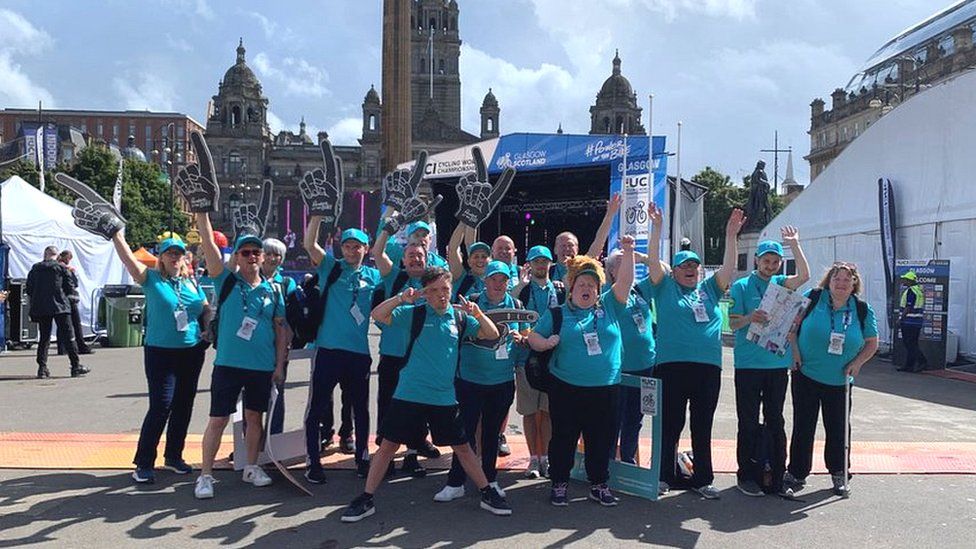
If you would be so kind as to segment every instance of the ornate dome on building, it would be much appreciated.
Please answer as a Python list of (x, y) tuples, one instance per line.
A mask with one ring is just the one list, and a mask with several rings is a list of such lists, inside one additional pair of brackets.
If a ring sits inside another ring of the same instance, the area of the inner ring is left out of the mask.
[(226, 71), (221, 82), (222, 86), (234, 87), (238, 86), (256, 88), (260, 93), (261, 84), (251, 68), (246, 64), (245, 55), (246, 50), (243, 45), (243, 40), (241, 39), (236, 50), (237, 56), (235, 64)]
[(629, 80), (622, 74), (621, 61), (618, 50), (612, 61), (612, 73), (604, 82), (596, 98), (595, 104), (590, 108), (591, 118), (591, 125), (590, 134), (603, 134), (622, 133), (642, 135), (646, 133), (640, 121), (642, 108), (638, 106), (637, 96)]

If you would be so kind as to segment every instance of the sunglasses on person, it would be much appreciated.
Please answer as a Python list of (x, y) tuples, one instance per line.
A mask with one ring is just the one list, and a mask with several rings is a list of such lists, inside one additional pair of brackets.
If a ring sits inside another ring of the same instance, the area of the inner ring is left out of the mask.
[(246, 258), (254, 256), (255, 257), (260, 257), (263, 253), (263, 251), (258, 249), (243, 249), (238, 252), (241, 256)]

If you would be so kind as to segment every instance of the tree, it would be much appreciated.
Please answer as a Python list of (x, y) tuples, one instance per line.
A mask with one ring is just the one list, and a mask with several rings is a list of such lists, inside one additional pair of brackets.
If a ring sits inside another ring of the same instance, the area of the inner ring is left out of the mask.
[(730, 177), (717, 171), (710, 167), (706, 167), (692, 178), (692, 182), (702, 185), (708, 189), (704, 199), (704, 235), (705, 247), (703, 261), (707, 264), (714, 265), (722, 263), (725, 243), (725, 224), (733, 208), (743, 206), (748, 198), (748, 192), (745, 188), (734, 185)]
[[(157, 235), (168, 230), (170, 215), (170, 185), (162, 170), (155, 164), (134, 160), (126, 160), (123, 165), (122, 215), (127, 219), (126, 240), (134, 246), (155, 244)], [(58, 166), (56, 170), (46, 173), (46, 193), (72, 206), (76, 197), (54, 182), (53, 175), (56, 171), (62, 171), (87, 184), (107, 200), (111, 201), (117, 176), (118, 160), (106, 147), (92, 145), (81, 150), (72, 163)], [(35, 166), (31, 162), (23, 160), (1, 170), (0, 175), (4, 180), (15, 173), (34, 186), (39, 188), (39, 177)], [(190, 221), (181, 210), (177, 199), (173, 207), (174, 231), (184, 235)]]

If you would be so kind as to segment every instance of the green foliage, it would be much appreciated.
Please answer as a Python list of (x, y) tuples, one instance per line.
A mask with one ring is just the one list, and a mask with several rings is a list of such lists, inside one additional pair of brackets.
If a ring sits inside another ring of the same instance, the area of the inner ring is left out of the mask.
[[(169, 229), (170, 186), (164, 174), (156, 164), (126, 159), (123, 170), (122, 216), (127, 219), (126, 238), (132, 247), (148, 244), (155, 244), (157, 235)], [(112, 197), (117, 175), (118, 161), (106, 147), (89, 146), (81, 150), (70, 165), (59, 165), (57, 169), (46, 174), (46, 193), (70, 205), (74, 203), (75, 197), (55, 182), (53, 176), (56, 171), (62, 171), (85, 183), (110, 202)], [(0, 178), (5, 179), (15, 173), (34, 186), (39, 188), (39, 176), (32, 162), (20, 161), (0, 171)], [(184, 234), (189, 225), (189, 220), (179, 207), (179, 197), (174, 197), (173, 220), (177, 234)]]
[(704, 237), (705, 247), (703, 260), (707, 264), (713, 265), (722, 263), (725, 243), (725, 225), (733, 208), (744, 206), (748, 199), (748, 189), (733, 184), (730, 177), (715, 170), (710, 167), (706, 167), (692, 178), (693, 182), (706, 187), (708, 191), (704, 199)]

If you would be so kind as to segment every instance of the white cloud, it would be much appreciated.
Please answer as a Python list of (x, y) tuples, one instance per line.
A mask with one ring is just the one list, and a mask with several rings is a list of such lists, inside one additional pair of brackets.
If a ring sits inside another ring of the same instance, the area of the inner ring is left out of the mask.
[(758, 0), (636, 0), (632, 1), (622, 0), (624, 4), (640, 3), (652, 10), (663, 13), (668, 20), (672, 20), (677, 17), (680, 12), (687, 12), (691, 14), (702, 14), (715, 17), (728, 17), (738, 20), (756, 18), (755, 8)]
[(0, 104), (9, 107), (35, 107), (38, 101), (42, 101), (46, 106), (55, 106), (55, 100), (48, 90), (31, 79), (17, 59), (22, 56), (38, 55), (53, 45), (53, 39), (44, 31), (36, 27), (18, 13), (4, 9), (0, 9), (0, 44)]
[(181, 37), (171, 35), (170, 33), (165, 33), (164, 38), (170, 47), (175, 50), (186, 53), (193, 51), (192, 45), (185, 39)]
[(320, 97), (330, 93), (325, 84), (329, 81), (328, 72), (313, 65), (304, 59), (300, 58), (287, 57), (276, 63), (263, 51), (253, 57), (251, 62), (261, 77), (283, 86), (283, 91), (286, 95)]
[(215, 19), (215, 13), (207, 1), (208, 0), (158, 0), (164, 5), (176, 9), (182, 10), (183, 14), (187, 15), (192, 13), (204, 19), (209, 20)]
[(135, 110), (168, 111), (174, 111), (174, 102), (177, 98), (175, 86), (157, 73), (145, 71), (131, 75), (127, 78), (117, 77), (113, 78), (113, 88), (124, 104), (126, 109)]
[(358, 144), (358, 140), (361, 136), (363, 122), (361, 118), (351, 117), (341, 119), (327, 130), (330, 142), (334, 145), (354, 145)]

